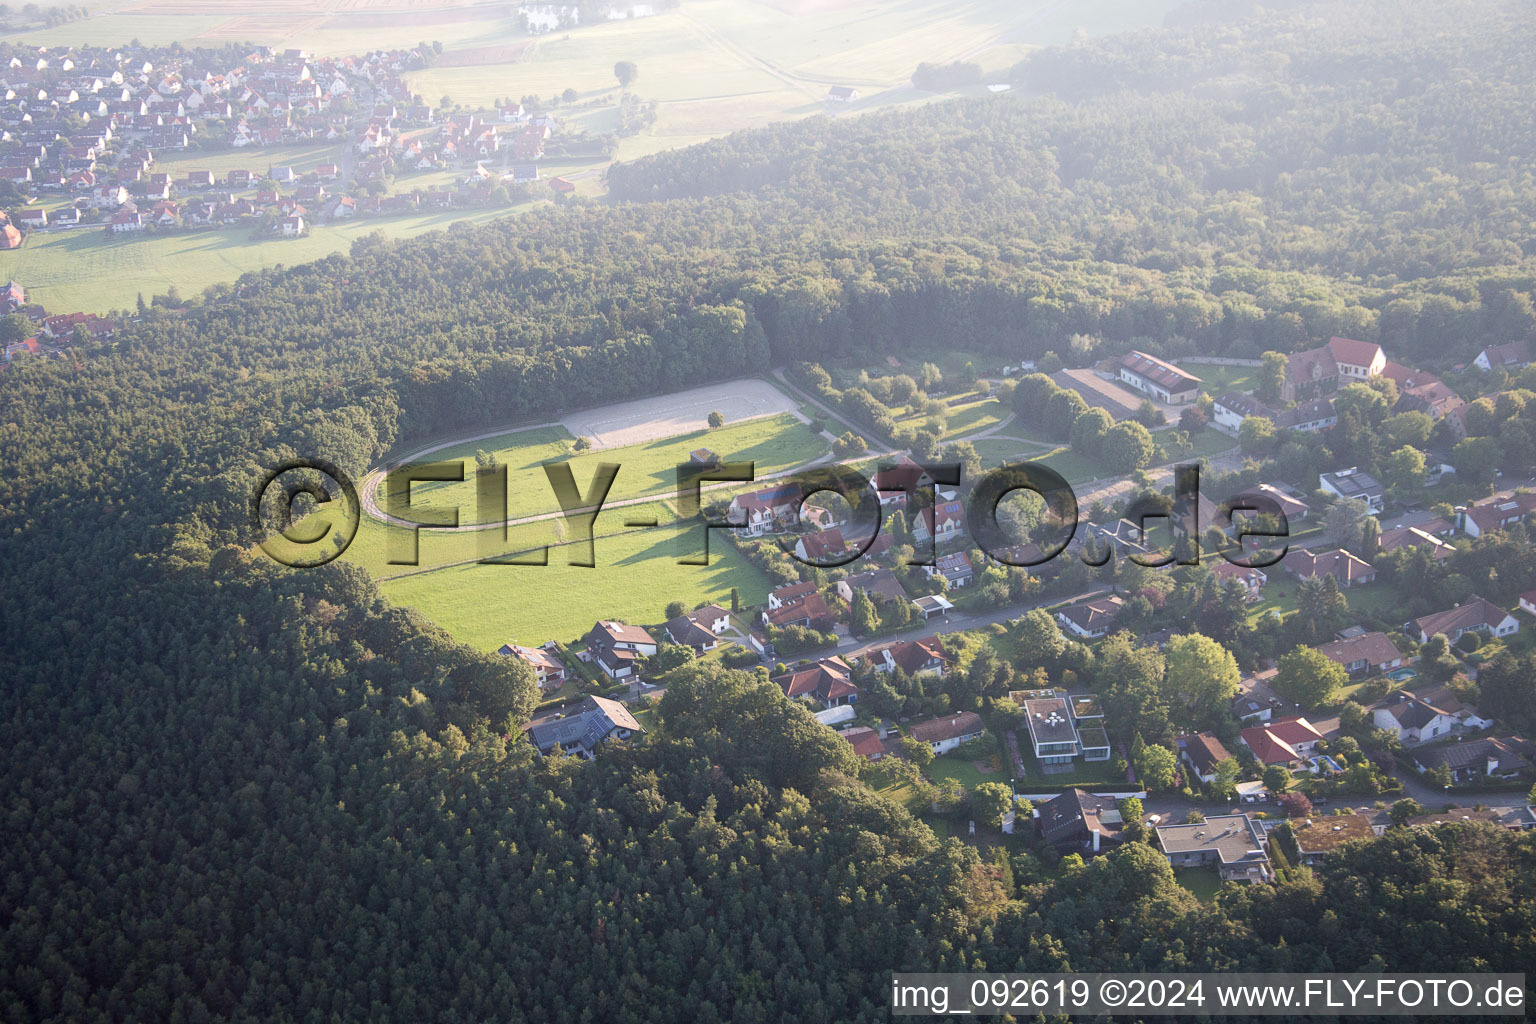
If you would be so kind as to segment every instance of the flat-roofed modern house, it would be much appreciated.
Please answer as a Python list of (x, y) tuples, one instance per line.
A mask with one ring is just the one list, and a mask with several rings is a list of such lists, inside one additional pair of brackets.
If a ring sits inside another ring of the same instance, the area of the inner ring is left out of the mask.
[(610, 739), (622, 739), (645, 731), (624, 705), (617, 701), (597, 696), (588, 696), (574, 713), (542, 722), (528, 728), (528, 737), (541, 754), (548, 755), (558, 749), (567, 754), (592, 760), (599, 745)]
[(1198, 823), (1161, 826), (1156, 829), (1159, 844), (1173, 868), (1216, 866), (1221, 880), (1254, 883), (1267, 882), (1271, 876), (1270, 864), (1265, 849), (1265, 841), (1251, 819), (1245, 814), (1211, 816)]
[(1323, 863), (1329, 853), (1351, 841), (1374, 839), (1381, 834), (1365, 814), (1343, 814), (1291, 820), (1289, 826), (1297, 846), (1302, 865), (1317, 866)]
[(1169, 404), (1183, 404), (1194, 401), (1199, 392), (1203, 380), (1161, 359), (1140, 351), (1133, 350), (1119, 359), (1117, 376), (1121, 381), (1159, 401)]
[(1344, 499), (1364, 501), (1371, 514), (1381, 513), (1384, 506), (1385, 488), (1377, 479), (1353, 466), (1332, 472), (1319, 474), (1319, 489)]
[(1058, 696), (1025, 700), (1023, 707), (1034, 754), (1042, 770), (1047, 774), (1068, 771), (1074, 758), (1080, 751), (1077, 734), (1066, 698)]

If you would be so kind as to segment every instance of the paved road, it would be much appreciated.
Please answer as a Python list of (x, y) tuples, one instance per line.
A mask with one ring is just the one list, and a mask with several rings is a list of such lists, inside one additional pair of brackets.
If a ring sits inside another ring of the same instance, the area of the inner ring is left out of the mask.
[(860, 656), (875, 648), (896, 642), (927, 639), (939, 634), (975, 629), (999, 622), (1008, 622), (1018, 618), (1033, 609), (1057, 604), (1066, 601), (1076, 602), (1111, 590), (1110, 585), (1099, 585), (1067, 598), (1056, 596), (1028, 603), (1012, 605), (977, 615), (969, 614), (956, 610), (941, 619), (933, 619), (909, 630), (867, 641), (849, 638), (839, 642), (836, 654), (846, 659)]

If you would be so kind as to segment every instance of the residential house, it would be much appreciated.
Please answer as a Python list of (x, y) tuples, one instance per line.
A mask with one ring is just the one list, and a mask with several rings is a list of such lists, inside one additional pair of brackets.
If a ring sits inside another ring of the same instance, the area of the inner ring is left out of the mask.
[(1488, 347), (1481, 351), (1473, 361), (1473, 365), (1484, 370), (1499, 368), (1511, 371), (1530, 365), (1532, 361), (1532, 349), (1529, 341), (1520, 340)]
[(826, 97), (827, 102), (848, 103), (855, 102), (861, 98), (861, 93), (855, 88), (844, 86), (831, 86), (828, 91)]
[(48, 212), (42, 208), (27, 208), (17, 210), (13, 216), (14, 223), (27, 228), (45, 228), (48, 224)]
[(1236, 565), (1223, 558), (1218, 560), (1212, 568), (1212, 574), (1223, 580), (1234, 580), (1244, 587), (1245, 599), (1251, 603), (1261, 600), (1263, 589), (1268, 579), (1267, 575), (1260, 569)]
[(1254, 883), (1267, 882), (1271, 876), (1270, 863), (1264, 850), (1265, 841), (1251, 818), (1244, 814), (1210, 816), (1198, 823), (1159, 826), (1156, 830), (1159, 845), (1174, 868), (1215, 866), (1221, 880)]
[(1382, 532), (1378, 539), (1378, 550), (1383, 553), (1389, 553), (1404, 548), (1427, 546), (1432, 550), (1433, 557), (1440, 562), (1453, 556), (1456, 551), (1455, 547), (1434, 534), (1418, 526), (1404, 526)]
[(1445, 686), (1400, 691), (1389, 695), (1371, 708), (1374, 726), (1387, 732), (1404, 744), (1418, 744), (1471, 729), (1481, 730), (1491, 728), (1494, 722), (1476, 708), (1465, 704)]
[(934, 566), (929, 568), (929, 575), (943, 580), (950, 591), (970, 585), (974, 577), (974, 569), (967, 552), (955, 552), (937, 558)]
[(1406, 624), (1405, 629), (1409, 636), (1421, 643), (1438, 634), (1444, 634), (1449, 642), (1454, 643), (1465, 632), (1476, 631), (1490, 637), (1504, 637), (1519, 632), (1519, 622), (1515, 617), (1482, 597), (1475, 595), (1447, 610), (1418, 618)]
[(1507, 806), (1485, 807), (1462, 807), (1452, 806), (1443, 811), (1429, 813), (1409, 819), (1407, 825), (1414, 828), (1434, 828), (1442, 825), (1478, 822), (1485, 822), (1515, 831), (1536, 830), (1536, 806), (1516, 804)]
[(839, 734), (853, 746), (856, 755), (870, 761), (879, 761), (885, 754), (884, 743), (876, 730), (870, 727), (860, 726), (841, 731)]
[(1089, 855), (1105, 852), (1105, 848), (1116, 848), (1122, 840), (1125, 823), (1120, 812), (1118, 800), (1112, 796), (1094, 794), (1074, 787), (1038, 807), (1038, 824), (1042, 837), (1060, 852)]
[(1217, 765), (1231, 757), (1219, 739), (1209, 732), (1177, 736), (1176, 744), (1180, 760), (1189, 765), (1193, 774), (1203, 782), (1210, 783), (1217, 778)]
[(1289, 820), (1288, 824), (1300, 855), (1300, 863), (1305, 866), (1320, 866), (1326, 859), (1328, 854), (1350, 841), (1370, 841), (1381, 834), (1366, 814), (1340, 814), (1331, 816)]
[(974, 712), (966, 711), (912, 724), (909, 730), (911, 738), (928, 745), (935, 755), (943, 755), (972, 740), (980, 738), (984, 732), (981, 718)]
[(932, 674), (943, 677), (947, 666), (947, 656), (940, 641), (935, 638), (913, 641), (901, 641), (871, 650), (864, 658), (877, 672), (889, 672), (899, 667), (911, 676)]
[(1243, 420), (1250, 417), (1259, 417), (1271, 420), (1277, 428), (1310, 433), (1326, 429), (1337, 423), (1337, 415), (1331, 398), (1324, 397), (1307, 400), (1285, 409), (1274, 409), (1251, 395), (1233, 391), (1225, 393), (1214, 401), (1211, 421), (1213, 425), (1234, 435), (1239, 431)]
[(1194, 401), (1200, 391), (1202, 380), (1163, 360), (1140, 351), (1133, 350), (1120, 358), (1118, 366), (1118, 377), (1121, 381), (1161, 402), (1171, 404), (1183, 404)]
[(583, 639), (597, 664), (612, 679), (627, 678), (634, 674), (640, 660), (655, 654), (658, 648), (657, 641), (643, 628), (609, 620), (599, 620)]
[(1323, 737), (1302, 717), (1289, 717), (1242, 729), (1240, 739), (1262, 764), (1298, 767)]
[(600, 744), (610, 740), (626, 738), (645, 731), (628, 709), (618, 701), (596, 696), (587, 696), (575, 713), (536, 724), (527, 729), (529, 738), (542, 755), (549, 755), (557, 751), (591, 760)]
[(836, 656), (822, 659), (810, 665), (798, 668), (772, 679), (791, 699), (805, 699), (818, 701), (825, 709), (857, 703), (860, 693), (859, 687), (852, 681), (852, 668), (841, 658)]
[(837, 582), (835, 588), (837, 593), (843, 600), (851, 605), (855, 593), (865, 593), (873, 600), (895, 602), (908, 600), (908, 594), (893, 571), (888, 568), (879, 568), (849, 576)]
[(1512, 737), (1484, 737), (1456, 743), (1442, 744), (1416, 750), (1412, 755), (1416, 768), (1423, 773), (1443, 765), (1447, 767), (1454, 782), (1461, 784), (1482, 780), (1514, 779), (1530, 769), (1532, 763), (1515, 747), (1520, 741)]
[(916, 495), (920, 489), (934, 485), (933, 479), (922, 467), (907, 456), (902, 455), (895, 463), (883, 466), (873, 476), (871, 486), (876, 491), (882, 509), (894, 508), (905, 508), (910, 495)]
[(745, 529), (748, 536), (758, 536), (776, 529), (796, 525), (803, 496), (797, 484), (783, 484), (739, 495), (732, 500), (728, 508), (727, 522)]
[(1521, 594), (1518, 599), (1519, 607), (1524, 610), (1529, 614), (1536, 615), (1536, 590), (1530, 590)]
[(767, 602), (768, 610), (775, 610), (785, 605), (799, 602), (810, 595), (816, 593), (816, 583), (809, 581), (781, 587), (770, 592)]
[(729, 627), (729, 613), (714, 605), (710, 605), (674, 618), (665, 623), (664, 630), (674, 643), (690, 647), (697, 654), (702, 654), (719, 646), (719, 634)]
[(1372, 515), (1381, 512), (1384, 506), (1385, 489), (1381, 483), (1372, 476), (1353, 466), (1333, 472), (1319, 474), (1319, 488), (1340, 498), (1363, 501)]
[(1301, 579), (1333, 576), (1340, 588), (1369, 584), (1377, 578), (1376, 570), (1368, 562), (1341, 548), (1318, 552), (1312, 549), (1297, 548), (1289, 551), (1282, 561), (1284, 567)]
[(1322, 347), (1290, 355), (1282, 388), (1282, 400), (1289, 402), (1330, 394), (1349, 383), (1364, 381), (1382, 374), (1387, 362), (1384, 351), (1377, 344), (1334, 336)]
[(1120, 610), (1124, 603), (1123, 599), (1116, 594), (1091, 599), (1058, 611), (1055, 616), (1065, 632), (1070, 636), (1083, 639), (1092, 639), (1106, 636), (1114, 627)]
[(1350, 675), (1356, 677), (1382, 674), (1393, 669), (1401, 667), (1404, 657), (1388, 636), (1381, 632), (1364, 632), (1357, 635), (1327, 643), (1317, 648), (1321, 654), (1345, 668)]
[(926, 544), (931, 539), (937, 544), (942, 545), (961, 536), (964, 525), (964, 512), (961, 504), (957, 500), (923, 508), (912, 528), (913, 541)]
[(1536, 493), (1517, 493), (1506, 498), (1498, 498), (1476, 505), (1457, 509), (1458, 528), (1468, 536), (1474, 538), (1525, 520), (1536, 508)]
[(843, 564), (848, 553), (848, 544), (839, 528), (834, 528), (799, 537), (795, 546), (795, 555), (800, 561), (813, 564), (829, 566)]
[(306, 223), (303, 217), (297, 214), (281, 217), (277, 220), (277, 229), (283, 237), (296, 237), (303, 234), (306, 229)]
[(1307, 519), (1311, 512), (1311, 507), (1299, 493), (1288, 487), (1262, 483), (1238, 492), (1229, 503), (1234, 509), (1241, 509), (1245, 502), (1253, 502), (1255, 508), (1264, 503), (1272, 503), (1288, 522), (1295, 522)]
[(142, 231), (144, 227), (142, 215), (136, 210), (121, 210), (106, 221), (104, 231), (115, 234)]
[(813, 592), (802, 598), (782, 604), (778, 607), (765, 609), (760, 616), (764, 625), (779, 628), (794, 626), (808, 627), (819, 620), (830, 620), (836, 618), (822, 595)]
[(1050, 696), (1025, 700), (1022, 706), (1035, 758), (1043, 773), (1048, 774), (1070, 771), (1073, 759), (1080, 753), (1077, 733), (1067, 699), (1061, 696)]
[(565, 664), (554, 652), (551, 645), (537, 648), (529, 648), (509, 642), (498, 649), (497, 654), (514, 657), (526, 663), (534, 670), (538, 686), (542, 693), (547, 696), (557, 691), (564, 685), (567, 670)]

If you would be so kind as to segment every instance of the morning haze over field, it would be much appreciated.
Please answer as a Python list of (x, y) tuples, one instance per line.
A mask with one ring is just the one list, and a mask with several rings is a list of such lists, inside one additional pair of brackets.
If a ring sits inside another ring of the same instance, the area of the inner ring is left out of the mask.
[(1536, 23), (1521, 0), (698, 0), (499, 3), (140, 0), (102, 5), (0, 5), (0, 779), (9, 796), (0, 861), (0, 1021), (885, 1021), (916, 1006), (949, 1016), (1237, 1018), (1261, 1000), (1298, 1019), (1361, 1010), (1445, 1020), (1475, 1009), (1522, 1014), (1536, 938), (1536, 63)]
[[(226, 51), (233, 66), (253, 52), (297, 49), (351, 78), (350, 64), (369, 51), (421, 51), (426, 59), (402, 59), (384, 82), (376, 75), (316, 131), (286, 123), (277, 139), (231, 150), (224, 118), (200, 126), (185, 148), (156, 151), (156, 170), (174, 176), (205, 169), (221, 180), (232, 170), (285, 167), (302, 175), (328, 163), (348, 168), (374, 99), (427, 103), (439, 113), (498, 110), (507, 100), (547, 109), (560, 124), (541, 164), (543, 178), (565, 176), (576, 186), (567, 195), (603, 198), (606, 165), (773, 122), (817, 115), (844, 116), (937, 98), (912, 84), (913, 68), (963, 59), (989, 71), (1007, 70), (1034, 47), (1065, 42), (1076, 34), (1155, 24), (1174, 3), (1107, 0), (1067, 5), (1059, 2), (767, 2), (727, 0), (699, 3), (520, 5), (508, 4), (280, 3), (233, 15), (225, 5), (152, 0), (118, 6), (91, 6), (90, 16), (48, 27), (41, 15), (10, 14), (5, 38), (30, 46), (179, 46)], [(493, 201), (438, 207), (435, 199), (372, 216), (313, 209), (304, 233), (275, 240), (219, 217), (194, 234), (170, 230), (131, 238), (77, 230), (40, 233), (28, 241), (32, 293), (41, 300), (104, 314), (174, 287), (186, 297), (264, 267), (308, 261), (343, 250), (373, 231), (407, 238), (454, 223), (515, 215), (551, 198), (547, 187)], [(425, 166), (399, 155), (387, 173), (391, 193), (452, 189), (467, 176), (458, 155)], [(645, 58), (637, 79), (624, 89), (614, 77), (615, 64)], [(500, 175), (512, 171), (510, 145), (486, 163)], [(851, 103), (827, 99), (834, 86), (857, 91)], [(0, 249), (0, 274), (8, 274), (15, 255)], [(406, 138), (433, 123), (423, 118), (401, 131)], [(184, 227), (187, 219), (179, 210), (173, 222), (153, 227)], [(956, 91), (983, 94), (979, 80)]]

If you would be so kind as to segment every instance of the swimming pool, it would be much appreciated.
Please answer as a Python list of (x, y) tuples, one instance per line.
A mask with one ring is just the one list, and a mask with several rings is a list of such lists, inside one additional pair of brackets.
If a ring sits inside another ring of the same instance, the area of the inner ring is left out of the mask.
[(1394, 681), (1400, 683), (1406, 682), (1416, 677), (1417, 671), (1411, 668), (1401, 668), (1388, 673), (1388, 677)]

